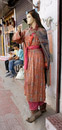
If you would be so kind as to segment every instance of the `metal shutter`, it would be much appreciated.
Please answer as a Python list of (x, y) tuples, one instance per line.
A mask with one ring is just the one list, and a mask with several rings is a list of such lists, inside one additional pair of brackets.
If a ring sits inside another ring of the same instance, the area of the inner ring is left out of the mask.
[(32, 10), (32, 5), (27, 1), (29, 0), (21, 0), (23, 1), (19, 1), (19, 2), (15, 9), (16, 11), (16, 26), (17, 26), (22, 23), (22, 21), (26, 16), (26, 11), (30, 10), (31, 8)]

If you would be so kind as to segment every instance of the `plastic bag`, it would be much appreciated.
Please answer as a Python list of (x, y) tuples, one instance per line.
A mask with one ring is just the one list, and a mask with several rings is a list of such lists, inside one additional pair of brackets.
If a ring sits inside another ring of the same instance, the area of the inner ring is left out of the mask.
[(25, 67), (21, 68), (17, 74), (16, 78), (14, 79), (24, 79), (24, 68)]

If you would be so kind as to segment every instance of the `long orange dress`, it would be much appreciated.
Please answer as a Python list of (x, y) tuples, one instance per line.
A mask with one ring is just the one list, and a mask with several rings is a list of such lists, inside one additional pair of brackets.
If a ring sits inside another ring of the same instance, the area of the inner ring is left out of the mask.
[[(39, 49), (35, 49), (31, 50), (28, 50), (28, 67), (26, 71), (25, 69), (25, 75), (24, 90), (24, 94), (26, 95), (27, 99), (27, 101), (34, 102), (38, 102), (45, 101), (45, 68), (44, 57), (43, 52)], [(40, 29), (40, 30), (44, 35), (44, 30), (40, 28), (36, 28), (34, 29), (30, 29), (25, 32), (22, 32), (20, 35), (20, 43), (24, 42), (24, 54), (25, 52), (25, 48), (31, 46), (36, 46), (36, 45), (40, 46), (40, 42), (37, 35), (36, 36), (36, 31)], [(33, 33), (33, 38), (31, 41), (31, 37)], [(45, 38), (41, 36), (43, 40)], [(24, 57), (25, 59), (25, 54)]]
[[(24, 88), (24, 92), (26, 96), (28, 101), (33, 102), (37, 102), (44, 101), (45, 99), (45, 77), (44, 66), (45, 68), (44, 61), (44, 57), (43, 52), (39, 49), (35, 49), (33, 50), (28, 50), (28, 67), (26, 71), (25, 69), (25, 79)], [(27, 31), (23, 37), (25, 41), (25, 47), (32, 46), (40, 45), (39, 39), (38, 38), (35, 32), (35, 30), (30, 30), (28, 31)], [(32, 37), (34, 37), (31, 43), (31, 37), (33, 32), (34, 32), (34, 36)]]

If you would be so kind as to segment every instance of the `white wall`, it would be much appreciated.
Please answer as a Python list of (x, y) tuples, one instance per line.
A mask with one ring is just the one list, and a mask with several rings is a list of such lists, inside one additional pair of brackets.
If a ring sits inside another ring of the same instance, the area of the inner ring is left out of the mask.
[[(48, 28), (46, 24), (43, 20), (43, 19), (46, 20), (49, 16), (53, 18), (51, 19), (53, 19), (51, 23), (51, 27), (50, 27), (52, 31), (53, 46), (53, 62), (51, 64), (51, 69), (52, 67), (51, 72), (51, 86), (49, 87), (47, 87), (46, 92), (46, 100), (49, 105), (51, 105), (51, 106), (55, 111), (56, 107), (56, 94), (57, 80), (57, 0), (40, 0), (40, 9), (39, 13), (42, 23), (46, 29), (47, 31), (49, 28), (49, 26)], [(33, 3), (36, 4), (36, 2), (39, 0), (33, 0)]]

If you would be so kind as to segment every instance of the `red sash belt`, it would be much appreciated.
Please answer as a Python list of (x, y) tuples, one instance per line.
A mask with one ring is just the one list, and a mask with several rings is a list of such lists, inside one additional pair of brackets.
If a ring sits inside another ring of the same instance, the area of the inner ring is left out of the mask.
[(24, 69), (27, 70), (28, 66), (28, 50), (40, 49), (38, 48), (41, 48), (37, 45), (38, 46), (34, 46), (26, 47), (25, 51), (25, 55), (24, 64)]

